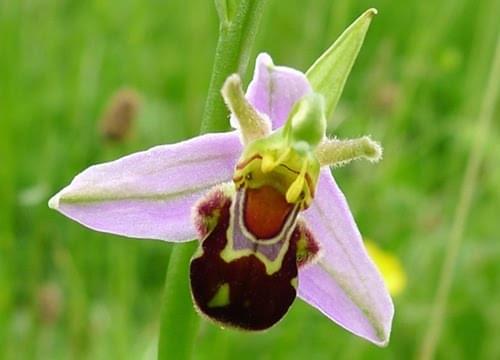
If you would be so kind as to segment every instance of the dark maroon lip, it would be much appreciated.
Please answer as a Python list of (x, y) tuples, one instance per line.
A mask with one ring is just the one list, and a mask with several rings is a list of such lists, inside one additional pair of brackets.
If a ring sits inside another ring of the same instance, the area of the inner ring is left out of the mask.
[[(190, 282), (192, 297), (195, 305), (200, 312), (219, 325), (253, 331), (264, 330), (279, 322), (287, 312), (297, 295), (298, 275), (298, 268), (313, 260), (320, 249), (303, 223), (296, 220), (300, 210), (297, 204), (292, 207), (292, 211), (286, 211), (285, 221), (277, 226), (281, 232), (271, 241), (255, 241), (243, 222), (244, 202), (248, 189), (241, 188), (230, 196), (220, 191), (215, 191), (207, 196), (195, 209), (202, 232), (201, 247), (192, 260), (190, 266)], [(264, 213), (267, 206), (272, 206), (274, 200), (264, 205)], [(206, 224), (215, 222), (214, 226), (206, 229)], [(264, 197), (269, 194), (264, 190)]]
[[(214, 321), (223, 325), (248, 330), (264, 330), (278, 322), (286, 313), (296, 297), (296, 290), (291, 283), (297, 276), (296, 249), (294, 244), (290, 244), (279, 270), (271, 275), (267, 274), (265, 264), (254, 254), (240, 257), (228, 263), (222, 258), (220, 253), (226, 246), (228, 241), (226, 236), (230, 218), (230, 201), (221, 210), (220, 221), (212, 232), (205, 239), (202, 244), (203, 255), (192, 260), (190, 267), (190, 279), (192, 295), (195, 303), (199, 310)], [(223, 284), (229, 287), (229, 303), (224, 306), (209, 307), (209, 303)]]

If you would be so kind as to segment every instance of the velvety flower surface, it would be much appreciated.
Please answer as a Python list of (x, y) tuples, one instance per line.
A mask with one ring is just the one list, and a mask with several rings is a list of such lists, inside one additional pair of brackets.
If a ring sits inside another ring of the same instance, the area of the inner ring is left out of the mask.
[(266, 329), (278, 322), (285, 314), (297, 295), (346, 329), (379, 345), (388, 343), (393, 313), (393, 305), (381, 278), (367, 254), (345, 199), (331, 175), (328, 165), (340, 165), (361, 157), (374, 161), (380, 158), (382, 148), (368, 137), (350, 140), (326, 139), (326, 117), (332, 115), (371, 20), (377, 10), (371, 9), (360, 16), (313, 65), (306, 74), (290, 68), (275, 66), (268, 54), (258, 56), (254, 77), (244, 96), (238, 75), (229, 76), (221, 92), (232, 114), (231, 125), (238, 130), (223, 134), (209, 134), (176, 144), (161, 146), (108, 163), (91, 167), (80, 174), (70, 184), (51, 199), (49, 205), (71, 218), (93, 229), (132, 237), (158, 239), (177, 242), (200, 238), (200, 244), (190, 263), (190, 281), (194, 304), (201, 314), (224, 325), (250, 330)]
[[(192, 217), (193, 206), (214, 186), (231, 181), (235, 170), (235, 166), (244, 149), (239, 130), (226, 133), (208, 134), (175, 144), (158, 146), (146, 151), (133, 154), (111, 162), (93, 166), (76, 176), (74, 180), (51, 199), (49, 205), (74, 220), (92, 229), (135, 238), (157, 239), (178, 242), (194, 240), (199, 235)], [(344, 328), (379, 345), (388, 343), (393, 313), (393, 305), (379, 273), (365, 250), (360, 233), (354, 221), (344, 196), (332, 176), (330, 169), (326, 166), (321, 169), (313, 201), (300, 216), (321, 249), (321, 254), (315, 262), (298, 268), (298, 296)], [(246, 99), (270, 125), (274, 129), (283, 126), (295, 103), (312, 91), (312, 87), (304, 74), (291, 68), (275, 66), (268, 54), (260, 54), (257, 59), (255, 72), (246, 94)], [(233, 113), (231, 124), (236, 128), (240, 125)], [(227, 290), (223, 287), (221, 291), (222, 297)]]

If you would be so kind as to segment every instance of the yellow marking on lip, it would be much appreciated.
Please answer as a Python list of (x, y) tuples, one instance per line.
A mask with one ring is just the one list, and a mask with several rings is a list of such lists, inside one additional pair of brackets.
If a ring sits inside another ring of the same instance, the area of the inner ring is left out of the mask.
[(209, 306), (207, 307), (222, 307), (226, 306), (230, 304), (230, 287), (228, 283), (223, 283), (218, 289), (216, 293), (207, 305)]
[[(260, 244), (260, 246), (268, 246), (276, 243), (283, 239), (286, 239), (279, 250), (278, 254), (274, 260), (269, 260), (266, 255), (252, 249), (234, 249), (234, 241), (233, 236), (235, 223), (244, 224), (242, 207), (244, 203), (236, 200), (237, 195), (236, 195), (231, 206), (231, 215), (232, 217), (227, 230), (226, 233), (227, 244), (220, 253), (220, 256), (227, 264), (242, 257), (254, 255), (257, 259), (261, 261), (265, 267), (267, 275), (272, 275), (281, 269), (282, 263), (286, 253), (290, 245), (290, 239), (294, 231), (297, 218), (296, 208), (289, 214), (289, 218), (280, 233), (274, 239), (266, 239), (264, 244)], [(259, 239), (252, 239), (253, 236), (243, 226), (242, 228), (244, 236), (254, 243), (259, 244)], [(236, 213), (235, 208), (238, 204), (240, 206), (238, 220), (234, 214)]]

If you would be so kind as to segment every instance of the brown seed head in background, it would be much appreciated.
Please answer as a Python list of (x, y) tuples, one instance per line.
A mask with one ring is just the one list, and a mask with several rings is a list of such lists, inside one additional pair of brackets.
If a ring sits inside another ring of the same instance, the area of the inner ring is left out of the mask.
[(140, 107), (140, 98), (137, 92), (132, 89), (120, 89), (110, 99), (100, 120), (100, 132), (102, 137), (107, 140), (118, 141), (118, 142), (123, 141), (130, 135), (136, 117)]
[(49, 282), (42, 285), (38, 288), (36, 296), (37, 304), (38, 314), (40, 321), (44, 324), (49, 325), (53, 324), (57, 322), (60, 316), (62, 310), (63, 304), (63, 297), (62, 291), (58, 283), (53, 282)]

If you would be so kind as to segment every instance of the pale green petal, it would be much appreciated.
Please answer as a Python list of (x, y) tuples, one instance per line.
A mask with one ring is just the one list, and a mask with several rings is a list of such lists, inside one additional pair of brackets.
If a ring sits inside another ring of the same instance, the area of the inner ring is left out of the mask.
[(333, 114), (344, 87), (345, 83), (362, 45), (373, 16), (377, 14), (376, 9), (370, 9), (365, 12), (353, 23), (343, 33), (325, 53), (319, 57), (306, 73), (314, 91), (323, 95), (325, 99), (326, 111), (327, 118), (331, 118)]

